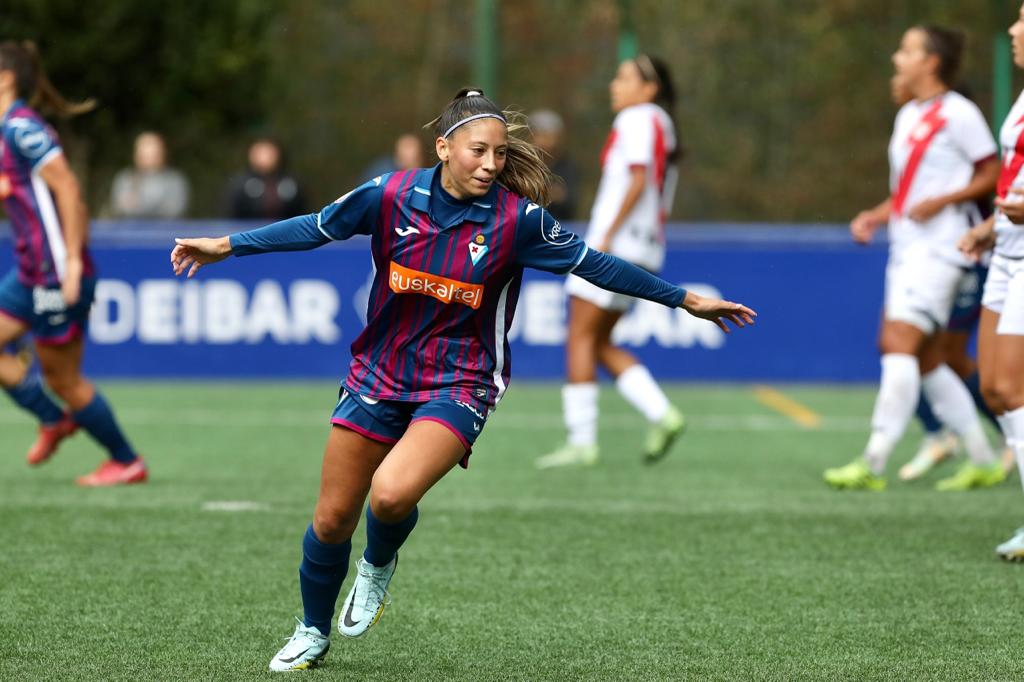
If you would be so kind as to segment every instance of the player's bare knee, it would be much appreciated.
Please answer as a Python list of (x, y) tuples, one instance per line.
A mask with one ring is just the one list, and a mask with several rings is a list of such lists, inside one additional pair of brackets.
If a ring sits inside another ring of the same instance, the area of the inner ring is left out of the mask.
[(361, 509), (357, 506), (354, 510), (350, 505), (324, 504), (318, 501), (314, 514), (313, 525), (316, 536), (322, 542), (332, 544), (343, 542), (352, 537), (358, 523)]
[(375, 482), (370, 495), (370, 506), (375, 517), (385, 523), (396, 523), (406, 518), (417, 504), (418, 500), (412, 498), (413, 496), (399, 486), (385, 482)]
[[(992, 408), (998, 412), (1012, 411), (1024, 406), (1024, 384), (1019, 377), (1010, 373), (997, 375), (994, 379), (994, 397), (1000, 409)], [(989, 397), (985, 396), (987, 402)]]

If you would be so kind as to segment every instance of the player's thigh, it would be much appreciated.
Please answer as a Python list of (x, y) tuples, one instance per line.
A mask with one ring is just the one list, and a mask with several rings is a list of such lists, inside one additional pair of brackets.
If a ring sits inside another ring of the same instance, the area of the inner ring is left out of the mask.
[(449, 427), (432, 420), (413, 421), (406, 432), (377, 469), (372, 481), (371, 504), (375, 515), (386, 521), (398, 521), (410, 512), (432, 486), (436, 483), (462, 459), (466, 452), (465, 444)]
[(339, 542), (349, 538), (357, 523), (375, 471), (386, 456), (392, 445), (371, 439), (343, 426), (334, 425), (331, 429), (323, 456), (320, 490), (314, 518), (314, 528), (319, 538), (326, 542)]
[(28, 325), (23, 321), (6, 314), (0, 309), (0, 348), (15, 341), (24, 335), (28, 330)]

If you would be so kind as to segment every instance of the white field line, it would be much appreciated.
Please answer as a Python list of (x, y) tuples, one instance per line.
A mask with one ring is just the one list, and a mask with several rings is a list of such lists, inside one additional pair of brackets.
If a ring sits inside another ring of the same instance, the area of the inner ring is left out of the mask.
[[(208, 427), (271, 428), (291, 427), (312, 428), (328, 425), (329, 414), (328, 410), (234, 410), (228, 409), (212, 410), (121, 408), (115, 411), (119, 421), (127, 425), (152, 426), (197, 426)], [(778, 415), (735, 414), (688, 414), (690, 428), (707, 431), (864, 432), (869, 430), (870, 416), (822, 416), (816, 428), (809, 428), (796, 423), (790, 418)], [(487, 421), (487, 431), (503, 430), (520, 431), (541, 429), (550, 430), (562, 430), (564, 426), (561, 416), (553, 412), (528, 414), (523, 412), (499, 411)], [(601, 414), (599, 424), (602, 428), (641, 428), (644, 420), (638, 415), (627, 412)], [(31, 426), (28, 416), (12, 410), (2, 410), (0, 414), (0, 426), (15, 425)]]

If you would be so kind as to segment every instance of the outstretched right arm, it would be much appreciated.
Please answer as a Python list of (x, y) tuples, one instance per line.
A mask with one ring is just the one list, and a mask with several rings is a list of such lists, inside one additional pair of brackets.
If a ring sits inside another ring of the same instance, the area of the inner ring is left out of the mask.
[(242, 256), (279, 251), (309, 250), (337, 240), (344, 240), (356, 234), (370, 234), (379, 214), (383, 189), (387, 175), (367, 183), (343, 196), (317, 213), (290, 218), (256, 229), (218, 238), (175, 239), (175, 246), (171, 253), (170, 260), (176, 276), (186, 272), (191, 278), (202, 266), (218, 262), (230, 255)]

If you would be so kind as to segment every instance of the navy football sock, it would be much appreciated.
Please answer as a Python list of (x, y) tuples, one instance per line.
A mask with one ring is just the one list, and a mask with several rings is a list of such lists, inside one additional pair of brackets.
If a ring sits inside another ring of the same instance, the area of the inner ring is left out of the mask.
[(927, 435), (937, 435), (942, 429), (942, 424), (933, 412), (930, 405), (922, 392), (920, 395), (916, 411), (916, 415), (921, 423), (924, 430)]
[(976, 371), (963, 380), (970, 392), (976, 406), (987, 419), (1001, 431), (1002, 430), (994, 415), (986, 403), (980, 389), (980, 374)]
[(303, 538), (303, 557), (299, 570), (301, 595), (303, 604), (305, 625), (315, 627), (325, 636), (329, 636), (336, 602), (343, 582), (347, 574), (351, 548), (351, 539), (338, 544), (326, 544), (319, 541), (310, 523)]
[(96, 391), (93, 399), (86, 407), (72, 415), (75, 421), (83, 428), (100, 444), (108, 451), (110, 457), (116, 461), (123, 463), (131, 463), (138, 457), (126, 439), (117, 423), (111, 408), (100, 393)]
[(63, 411), (46, 392), (43, 387), (38, 375), (30, 372), (21, 383), (13, 387), (4, 387), (5, 391), (16, 404), (34, 415), (43, 424), (49, 425), (58, 422), (63, 416)]
[(390, 524), (380, 521), (373, 515), (371, 507), (367, 504), (366, 513), (366, 525), (367, 545), (363, 556), (366, 561), (375, 566), (380, 567), (385, 566), (393, 560), (398, 550), (409, 536), (418, 521), (418, 507), (414, 507), (411, 513), (404, 519), (396, 523)]

